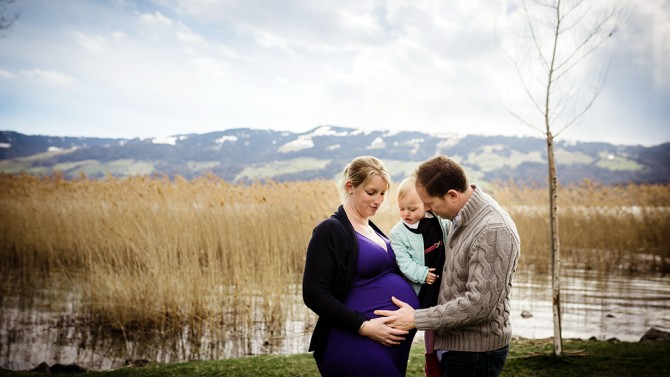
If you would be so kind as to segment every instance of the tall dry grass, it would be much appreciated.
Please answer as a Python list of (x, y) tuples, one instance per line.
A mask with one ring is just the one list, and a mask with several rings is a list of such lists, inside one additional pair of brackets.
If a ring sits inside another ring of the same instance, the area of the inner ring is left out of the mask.
[[(335, 183), (328, 181), (254, 184), (247, 186), (233, 185), (211, 175), (192, 180), (150, 177), (65, 180), (61, 177), (42, 177), (1, 175), (0, 180), (0, 272), (17, 276), (25, 288), (44, 277), (63, 277), (81, 292), (84, 304), (91, 318), (121, 330), (152, 329), (163, 331), (188, 328), (195, 338), (205, 332), (217, 337), (227, 337), (231, 331), (250, 332), (260, 322), (270, 336), (281, 336), (282, 324), (295, 304), (285, 297), (298, 294), (306, 247), (313, 227), (339, 205)], [(561, 243), (566, 261), (591, 269), (655, 270), (668, 272), (670, 262), (670, 185), (633, 185), (604, 187), (586, 181), (583, 185), (562, 188), (559, 194)], [(522, 240), (522, 256), (519, 268), (545, 273), (549, 266), (547, 189), (499, 185), (488, 189), (510, 213), (517, 223)], [(398, 219), (394, 190), (388, 194), (385, 210), (373, 220), (387, 232)]]
[(156, 178), (141, 178), (67, 181), (59, 177), (5, 176), (0, 177), (0, 211), (3, 215), (0, 221), (0, 243), (1, 269), (19, 275), (24, 284), (30, 284), (43, 275), (64, 277), (81, 290), (84, 303), (97, 320), (124, 331), (134, 329), (179, 329), (187, 326), (197, 338), (197, 331), (249, 332), (256, 323), (262, 322), (270, 334), (278, 331), (287, 310), (284, 295), (297, 292), (306, 245), (314, 225), (336, 206), (337, 195), (332, 184), (325, 182), (279, 184), (275, 183), (236, 186), (211, 176), (193, 180)]
[[(656, 271), (670, 274), (670, 185), (664, 184), (606, 186), (586, 180), (580, 184), (560, 187), (558, 193), (559, 237), (564, 263), (587, 269), (601, 270), (608, 273), (615, 270), (634, 272)], [(522, 240), (522, 255), (519, 268), (531, 269), (544, 274), (550, 270), (550, 249), (548, 188), (519, 187), (512, 184), (495, 186), (492, 190), (493, 194), (514, 218)]]

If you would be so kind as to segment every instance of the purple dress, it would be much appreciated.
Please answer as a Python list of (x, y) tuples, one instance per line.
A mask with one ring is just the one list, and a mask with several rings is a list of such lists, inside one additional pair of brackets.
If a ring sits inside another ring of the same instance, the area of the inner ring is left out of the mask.
[[(415, 308), (419, 307), (418, 297), (411, 286), (400, 274), (395, 261), (395, 255), (388, 240), (383, 236), (388, 252), (372, 241), (357, 233), (359, 245), (359, 257), (352, 287), (344, 304), (353, 310), (361, 313), (369, 319), (377, 317), (373, 312), (378, 309), (396, 310), (397, 306), (391, 300), (392, 295)], [(317, 365), (322, 376), (368, 376), (395, 377), (405, 376), (410, 348), (416, 330), (412, 330), (401, 344), (389, 347), (383, 345), (369, 338), (353, 333), (334, 328), (330, 332), (322, 360)]]

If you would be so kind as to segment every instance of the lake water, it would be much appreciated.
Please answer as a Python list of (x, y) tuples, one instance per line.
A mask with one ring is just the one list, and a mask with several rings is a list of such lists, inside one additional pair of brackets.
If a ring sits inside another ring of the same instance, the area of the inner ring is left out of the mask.
[[(82, 322), (78, 314), (80, 299), (75, 293), (45, 291), (29, 299), (10, 294), (0, 297), (0, 367), (15, 370), (31, 369), (43, 362), (49, 363), (76, 364), (93, 370), (106, 370), (123, 366), (126, 359), (144, 359), (157, 362), (173, 362), (198, 359), (214, 359), (263, 354), (289, 354), (305, 352), (316, 317), (302, 304), (300, 297), (292, 297), (294, 305), (289, 309), (288, 319), (279, 331), (266, 329), (261, 320), (255, 321), (249, 330), (228, 332), (224, 339), (214, 338), (205, 331), (195, 336), (186, 328), (178, 335), (144, 334), (136, 336), (102, 327), (89, 326)], [(637, 341), (651, 326), (670, 332), (670, 276), (650, 275), (625, 276), (587, 271), (565, 269), (562, 285), (563, 338), (604, 339), (616, 338), (623, 341)], [(553, 336), (550, 277), (519, 273), (516, 277), (512, 294), (512, 323), (514, 336), (538, 339)], [(520, 315), (525, 310), (533, 316), (525, 319)]]
[[(670, 332), (670, 277), (642, 275), (626, 276), (599, 273), (592, 271), (572, 271), (561, 281), (562, 334), (564, 338), (577, 338), (586, 339), (594, 337), (600, 340), (616, 338), (622, 341), (637, 341), (649, 328), (653, 327)], [(553, 315), (551, 305), (551, 282), (549, 277), (534, 278), (519, 276), (512, 291), (512, 318), (513, 334), (520, 337), (536, 339), (553, 337)], [(522, 318), (521, 313), (525, 310), (533, 315), (529, 318)]]

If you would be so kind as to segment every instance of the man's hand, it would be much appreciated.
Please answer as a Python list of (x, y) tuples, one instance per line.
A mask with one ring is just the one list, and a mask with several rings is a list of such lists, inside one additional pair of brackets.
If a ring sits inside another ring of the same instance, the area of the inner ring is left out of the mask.
[(377, 318), (371, 319), (365, 322), (359, 331), (360, 335), (365, 336), (382, 344), (382, 345), (389, 346), (397, 345), (406, 338), (403, 336), (409, 333), (407, 331), (390, 327), (388, 323), (393, 321), (394, 317), (379, 317)]
[(373, 314), (385, 317), (396, 317), (393, 321), (388, 322), (388, 325), (394, 328), (408, 331), (416, 327), (415, 320), (415, 310), (408, 304), (392, 296), (392, 302), (400, 308), (394, 311), (386, 310), (375, 310)]

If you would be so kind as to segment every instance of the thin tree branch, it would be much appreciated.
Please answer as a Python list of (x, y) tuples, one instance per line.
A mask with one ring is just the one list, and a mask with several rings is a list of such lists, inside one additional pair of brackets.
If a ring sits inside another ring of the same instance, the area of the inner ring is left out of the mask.
[(15, 12), (13, 16), (6, 16), (5, 13), (8, 5), (13, 4), (16, 0), (0, 0), (0, 31), (3, 30), (9, 29), (13, 24), (20, 16), (20, 12)]
[(583, 117), (586, 113), (593, 105), (595, 101), (600, 94), (602, 89), (604, 86), (605, 79), (609, 70), (609, 63), (607, 67), (603, 72), (600, 77), (599, 82), (591, 97), (586, 106), (584, 106), (582, 110), (570, 121), (553, 135), (556, 137), (562, 133), (566, 129), (576, 122), (578, 120)]
[(540, 134), (544, 134), (543, 130), (535, 126), (529, 122), (524, 118), (520, 116), (506, 106), (505, 106), (508, 113), (518, 120), (524, 125), (529, 127), (534, 130), (540, 133)]
[(537, 51), (540, 61), (547, 71), (549, 67), (543, 53), (542, 54), (542, 49), (539, 44), (539, 40), (535, 33), (534, 27), (532, 22), (531, 17), (526, 4), (525, 0), (522, 3), (524, 11), (525, 12), (528, 25), (531, 35), (531, 39), (533, 42)]
[(526, 94), (531, 102), (535, 107), (538, 112), (543, 115), (544, 115), (544, 113), (540, 104), (536, 101), (535, 97), (531, 92), (527, 83), (526, 82), (524, 77), (518, 66), (515, 66), (516, 73), (520, 80), (522, 84), (522, 86)]

